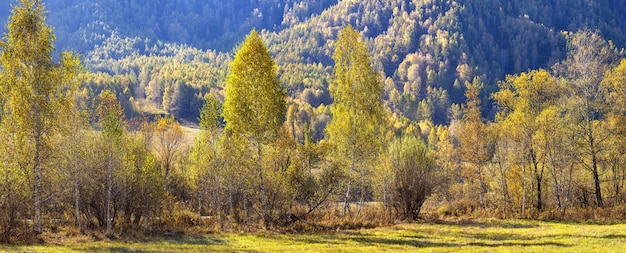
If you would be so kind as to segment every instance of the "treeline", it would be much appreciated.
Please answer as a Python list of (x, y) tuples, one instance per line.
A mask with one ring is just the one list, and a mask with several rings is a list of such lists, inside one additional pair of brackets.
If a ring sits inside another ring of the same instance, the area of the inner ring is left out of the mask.
[[(483, 115), (493, 120), (497, 111), (488, 95), (498, 90), (497, 83), (507, 75), (538, 68), (549, 68), (566, 57), (566, 35), (563, 31), (574, 31), (587, 27), (600, 30), (604, 36), (622, 47), (626, 40), (622, 37), (623, 4), (611, 1), (594, 4), (582, 1), (564, 3), (557, 1), (519, 1), (512, 3), (505, 1), (394, 1), (345, 1), (335, 4), (328, 2), (296, 3), (284, 13), (316, 13), (309, 16), (303, 14), (277, 29), (256, 26), (268, 43), (269, 48), (279, 67), (279, 78), (288, 90), (288, 95), (298, 106), (298, 110), (306, 109), (312, 121), (307, 124), (322, 126), (330, 115), (325, 108), (332, 102), (328, 86), (332, 77), (333, 62), (332, 57), (338, 31), (349, 24), (361, 32), (371, 53), (375, 69), (383, 75), (385, 105), (395, 113), (415, 121), (430, 120), (437, 124), (448, 125), (454, 120), (460, 106), (465, 103), (464, 84), (478, 77), (484, 82), (483, 100), (488, 101), (482, 109)], [(217, 50), (198, 51), (192, 47), (203, 47), (190, 41), (187, 46), (174, 46), (149, 37), (127, 37), (121, 32), (104, 38), (89, 54), (85, 61), (92, 70), (105, 72), (112, 76), (128, 74), (130, 66), (150, 65), (150, 68), (134, 67), (134, 75), (145, 75), (154, 85), (152, 98), (142, 108), (157, 108), (147, 112), (172, 112), (178, 118), (195, 120), (203, 98), (208, 92), (223, 98), (226, 63), (232, 54), (219, 52), (238, 48), (231, 45)], [(203, 63), (199, 72), (210, 71), (213, 75), (199, 75), (193, 83), (183, 78), (167, 81), (159, 76), (165, 62), (173, 68), (191, 70), (184, 66), (199, 61)], [(179, 98), (183, 101), (194, 101), (190, 110), (177, 112), (168, 109), (162, 100), (175, 101), (164, 94), (166, 90), (175, 91), (177, 82), (181, 90)], [(131, 95), (136, 101), (144, 98), (146, 89), (139, 88)], [(190, 55), (213, 54), (222, 56), (194, 58)], [(320, 11), (295, 11), (306, 7)], [(250, 30), (246, 27), (237, 41)], [(322, 131), (318, 128), (315, 135), (321, 138)], [(201, 36), (212, 36), (205, 33), (192, 33)], [(148, 86), (135, 82), (132, 86)]]

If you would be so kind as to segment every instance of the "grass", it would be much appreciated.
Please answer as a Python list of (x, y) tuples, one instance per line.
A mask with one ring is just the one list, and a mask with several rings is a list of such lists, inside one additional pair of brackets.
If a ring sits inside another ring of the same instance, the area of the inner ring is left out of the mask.
[(200, 134), (201, 130), (196, 127), (182, 126), (181, 127), (182, 129), (184, 134), (183, 145), (181, 145), (185, 148), (192, 148), (196, 137)]
[(244, 234), (230, 233), (190, 236), (139, 242), (125, 241), (86, 241), (82, 240), (70, 242), (61, 240), (57, 241), (52, 240), (44, 244), (28, 246), (0, 245), (0, 250), (10, 252), (456, 252), (461, 251), (472, 252), (622, 252), (626, 247), (626, 224), (606, 225), (548, 222), (517, 220), (487, 220), (483, 221), (402, 224), (394, 226), (359, 230), (323, 232), (312, 234), (292, 234), (252, 233)]

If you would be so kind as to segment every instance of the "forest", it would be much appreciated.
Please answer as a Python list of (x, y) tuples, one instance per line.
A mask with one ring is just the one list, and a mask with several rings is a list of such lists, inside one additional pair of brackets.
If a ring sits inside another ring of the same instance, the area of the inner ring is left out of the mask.
[[(417, 220), (423, 217), (466, 217), (523, 218), (553, 220), (625, 220), (626, 200), (626, 66), (623, 15), (626, 5), (618, 1), (488, 1), (415, 0), (411, 1), (246, 1), (240, 9), (218, 1), (150, 1), (147, 7), (138, 1), (64, 1), (18, 0), (10, 7), (0, 6), (0, 14), (7, 13), (5, 32), (0, 44), (0, 242), (15, 242), (67, 225), (82, 233), (102, 233), (111, 239), (137, 233), (156, 233), (202, 227), (220, 231), (295, 230), (357, 228)], [(129, 23), (149, 28), (134, 29)], [(89, 14), (68, 14), (78, 10)]]

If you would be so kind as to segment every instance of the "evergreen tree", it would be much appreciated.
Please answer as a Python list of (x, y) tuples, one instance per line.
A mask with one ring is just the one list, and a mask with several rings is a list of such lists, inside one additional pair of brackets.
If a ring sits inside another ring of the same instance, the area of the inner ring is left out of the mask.
[(474, 78), (472, 83), (466, 83), (467, 88), (465, 93), (467, 101), (462, 123), (458, 133), (458, 137), (460, 144), (459, 149), (462, 159), (468, 166), (470, 176), (468, 176), (470, 180), (476, 179), (479, 185), (478, 190), (480, 206), (485, 209), (485, 202), (484, 197), (487, 186), (484, 175), (484, 167), (491, 158), (493, 151), (492, 139), (489, 136), (488, 127), (481, 115), (481, 105), (480, 92), (483, 86), (482, 81), (478, 78)]

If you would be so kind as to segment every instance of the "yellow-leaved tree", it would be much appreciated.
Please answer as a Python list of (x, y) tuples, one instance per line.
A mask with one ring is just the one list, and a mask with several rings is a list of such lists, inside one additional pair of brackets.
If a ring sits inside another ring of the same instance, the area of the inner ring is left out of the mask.
[(286, 110), (286, 93), (277, 78), (277, 67), (265, 44), (256, 30), (252, 30), (246, 38), (231, 63), (226, 82), (225, 100), (223, 107), (223, 116), (226, 123), (225, 131), (237, 138), (241, 138), (250, 143), (255, 153), (256, 163), (256, 183), (258, 187), (264, 224), (266, 228), (273, 222), (272, 208), (268, 198), (271, 193), (267, 190), (266, 167), (263, 163), (265, 153), (265, 147), (278, 139), (280, 129), (283, 124)]
[(45, 9), (41, 0), (21, 0), (13, 9), (7, 27), (8, 31), (0, 42), (2, 53), (0, 57), (0, 70), (2, 111), (0, 126), (14, 145), (14, 153), (2, 164), (24, 171), (31, 185), (28, 189), (32, 198), (32, 214), (35, 233), (42, 233), (42, 215), (44, 204), (42, 182), (46, 180), (46, 170), (52, 169), (50, 163), (53, 156), (51, 138), (58, 132), (73, 106), (73, 92), (77, 90), (78, 83), (76, 79), (80, 64), (78, 56), (65, 52), (61, 53), (59, 61), (55, 62), (53, 56), (53, 45), (55, 38), (51, 27), (46, 24)]
[(352, 187), (356, 182), (360, 187), (359, 203), (363, 204), (367, 178), (372, 165), (380, 152), (381, 139), (383, 135), (380, 128), (387, 125), (383, 123), (384, 115), (381, 103), (382, 89), (382, 82), (380, 76), (372, 67), (366, 45), (362, 42), (360, 33), (350, 26), (348, 26), (340, 31), (333, 56), (335, 62), (334, 73), (334, 78), (329, 87), (331, 95), (334, 101), (331, 107), (332, 118), (326, 129), (329, 142), (335, 146), (336, 158), (347, 168), (348, 180), (345, 197), (344, 210), (344, 216), (348, 210)]

